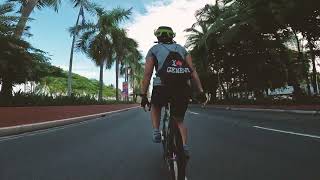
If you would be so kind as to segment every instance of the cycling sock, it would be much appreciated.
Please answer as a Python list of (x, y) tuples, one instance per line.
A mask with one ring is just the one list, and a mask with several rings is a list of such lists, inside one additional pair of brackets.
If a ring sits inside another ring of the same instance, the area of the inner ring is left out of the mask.
[(183, 147), (185, 150), (189, 150), (189, 146), (186, 144), (184, 144)]
[(185, 158), (190, 158), (190, 150), (188, 145), (186, 144), (183, 145), (183, 147), (185, 156), (187, 157)]
[(161, 141), (161, 134), (159, 130), (160, 129), (155, 129), (157, 128), (153, 129), (153, 142), (158, 143), (162, 142)]

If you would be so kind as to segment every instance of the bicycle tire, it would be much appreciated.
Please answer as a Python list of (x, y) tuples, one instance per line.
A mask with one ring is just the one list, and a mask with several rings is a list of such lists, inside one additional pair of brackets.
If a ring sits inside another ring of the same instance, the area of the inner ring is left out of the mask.
[(176, 147), (177, 160), (176, 158), (178, 174), (177, 180), (185, 180), (186, 174), (186, 160), (184, 152), (182, 138), (180, 132), (181, 131), (176, 131), (175, 136), (176, 142), (175, 149)]
[(167, 140), (168, 136), (167, 130), (168, 130), (167, 122), (169, 121), (168, 116), (169, 118), (169, 115), (167, 111), (167, 108), (166, 110), (162, 121), (163, 125), (162, 123), (161, 135), (161, 139), (163, 148), (163, 156), (165, 161), (168, 155), (168, 147), (167, 143), (168, 144)]
[(170, 138), (167, 138), (171, 140), (170, 145), (170, 146), (169, 150), (172, 156), (172, 160), (170, 164), (170, 168), (171, 172), (170, 172), (172, 180), (185, 180), (186, 170), (185, 172), (186, 165), (186, 161), (184, 153), (182, 138), (179, 130), (173, 122), (172, 122), (171, 126), (169, 126), (170, 131)]
[(186, 158), (184, 152), (182, 139), (179, 128), (178, 128), (176, 123), (170, 118), (170, 107), (169, 105), (169, 111), (167, 108), (163, 120), (163, 125), (162, 130), (163, 140), (162, 138), (163, 149), (164, 161), (165, 159), (169, 172), (169, 176), (171, 180), (185, 180), (186, 168)]

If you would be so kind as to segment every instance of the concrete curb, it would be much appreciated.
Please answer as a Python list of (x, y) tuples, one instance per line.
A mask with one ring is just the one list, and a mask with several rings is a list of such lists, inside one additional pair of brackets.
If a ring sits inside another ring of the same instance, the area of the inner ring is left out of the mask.
[(38, 123), (22, 125), (8, 127), (0, 128), (0, 137), (1, 137), (20, 134), (28, 132), (46, 129), (65, 125), (82, 122), (88, 120), (97, 118), (102, 117), (108, 114), (119, 112), (121, 112), (133, 109), (140, 107), (139, 106), (128, 108), (112, 111), (95, 114), (84, 116), (70, 118), (58, 120), (51, 121)]
[(319, 114), (319, 111), (311, 110), (294, 110), (278, 109), (265, 109), (249, 108), (235, 108), (230, 107), (226, 108), (227, 110), (242, 111), (246, 111), (263, 112), (274, 112), (289, 113), (302, 114), (315, 115)]
[(218, 107), (208, 105), (208, 106), (205, 107), (209, 108), (222, 109), (227, 110), (240, 111), (244, 111), (261, 112), (273, 112), (290, 113), (300, 114), (315, 115), (320, 115), (320, 110), (299, 110), (281, 109), (272, 109), (254, 108), (238, 108), (227, 106), (224, 107), (220, 106), (221, 107), (217, 106)]

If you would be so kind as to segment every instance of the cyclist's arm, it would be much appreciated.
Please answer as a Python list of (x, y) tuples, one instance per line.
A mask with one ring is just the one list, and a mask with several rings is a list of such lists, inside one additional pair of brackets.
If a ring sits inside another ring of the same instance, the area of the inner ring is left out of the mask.
[(192, 59), (191, 55), (187, 55), (186, 60), (187, 63), (192, 70), (193, 71), (191, 75), (193, 80), (194, 80), (195, 83), (198, 88), (199, 91), (202, 92), (203, 92), (203, 88), (199, 77), (197, 72), (193, 65), (192, 60)]
[(149, 86), (153, 71), (154, 65), (155, 65), (155, 61), (154, 61), (153, 57), (147, 57), (146, 60), (144, 74), (143, 82), (142, 83), (141, 94), (147, 94), (147, 93)]

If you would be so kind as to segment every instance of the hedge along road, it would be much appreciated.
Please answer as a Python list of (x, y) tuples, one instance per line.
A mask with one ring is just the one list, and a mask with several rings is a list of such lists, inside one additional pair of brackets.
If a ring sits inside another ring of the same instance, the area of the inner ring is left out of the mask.
[[(0, 140), (0, 180), (32, 180), (36, 179), (61, 180), (67, 179), (113, 180), (133, 179), (140, 180), (162, 180), (167, 179), (165, 166), (162, 157), (161, 144), (152, 144), (151, 139), (151, 125), (148, 114), (139, 108), (127, 111), (113, 114), (83, 123), (71, 125)], [(319, 151), (320, 147), (319, 130), (320, 125), (318, 116), (281, 113), (232, 111), (207, 108), (203, 109), (196, 107), (191, 107), (187, 113), (186, 122), (189, 127), (191, 152), (191, 158), (188, 168), (188, 179), (203, 180), (213, 179), (226, 180), (281, 180), (285, 179), (296, 180), (306, 179), (311, 180), (318, 180), (320, 176), (318, 169), (320, 157)], [(301, 134), (314, 136), (315, 137), (302, 136)], [(284, 131), (282, 132), (273, 131), (274, 129)], [(284, 133), (293, 132), (297, 134)]]

